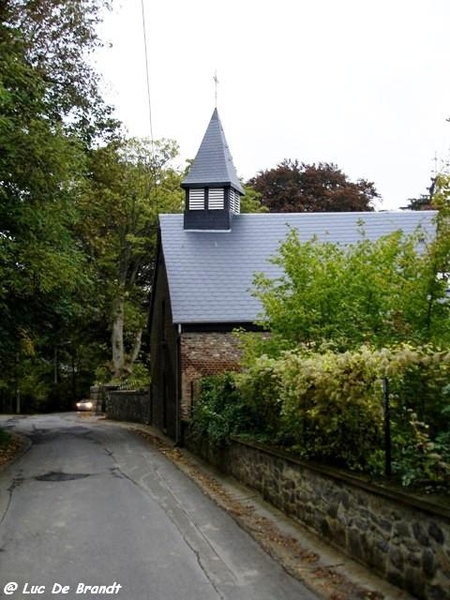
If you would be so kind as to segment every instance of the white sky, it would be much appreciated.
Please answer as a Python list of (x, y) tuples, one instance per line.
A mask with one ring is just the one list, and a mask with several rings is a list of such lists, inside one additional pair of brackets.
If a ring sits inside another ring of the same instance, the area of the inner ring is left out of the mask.
[[(182, 160), (194, 158), (214, 108), (214, 72), (218, 74), (218, 109), (238, 174), (245, 181), (261, 170), (274, 167), (286, 157), (307, 163), (334, 162), (353, 180), (363, 177), (372, 181), (383, 198), (382, 210), (405, 206), (407, 199), (424, 193), (436, 166), (442, 171), (450, 156), (450, 67), (450, 0), (144, 0), (149, 68), (153, 131), (155, 139), (165, 137), (178, 141)], [(105, 17), (101, 36), (113, 45), (97, 55), (97, 66), (105, 80), (105, 99), (117, 106), (117, 116), (125, 123), (131, 136), (150, 136), (141, 0), (115, 0), (115, 11)]]

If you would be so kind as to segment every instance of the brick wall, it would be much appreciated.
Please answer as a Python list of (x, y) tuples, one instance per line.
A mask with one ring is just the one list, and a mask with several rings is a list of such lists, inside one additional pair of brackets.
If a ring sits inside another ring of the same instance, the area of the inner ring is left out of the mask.
[(216, 332), (206, 333), (183, 333), (180, 342), (181, 366), (181, 407), (182, 419), (186, 420), (190, 418), (192, 407), (198, 388), (198, 382), (203, 376), (214, 375), (226, 371), (239, 369), (239, 361), (241, 354), (238, 341), (235, 335), (229, 332), (220, 333)]

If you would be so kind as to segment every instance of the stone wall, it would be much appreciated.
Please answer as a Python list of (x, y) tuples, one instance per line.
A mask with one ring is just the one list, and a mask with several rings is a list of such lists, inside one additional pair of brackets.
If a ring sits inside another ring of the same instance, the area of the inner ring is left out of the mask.
[(107, 417), (112, 419), (146, 424), (150, 423), (151, 419), (150, 394), (148, 389), (136, 391), (107, 390), (105, 393), (105, 412)]
[(403, 492), (370, 484), (338, 470), (330, 469), (294, 459), (256, 444), (235, 441), (225, 454), (215, 453), (207, 457), (241, 482), (259, 491), (265, 499), (337, 548), (374, 571), (393, 584), (424, 600), (450, 600), (450, 505), (439, 506), (423, 498), (417, 498)]
[(219, 374), (225, 371), (240, 370), (239, 362), (241, 354), (237, 337), (229, 332), (198, 332), (194, 333), (183, 333), (180, 342), (181, 372), (181, 409), (182, 419), (189, 420), (194, 400), (198, 390), (198, 382), (202, 377)]

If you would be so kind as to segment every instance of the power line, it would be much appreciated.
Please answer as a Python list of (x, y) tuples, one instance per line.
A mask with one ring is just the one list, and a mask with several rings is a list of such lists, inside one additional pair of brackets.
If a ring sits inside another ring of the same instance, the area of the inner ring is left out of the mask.
[(147, 90), (148, 112), (149, 122), (150, 136), (152, 151), (154, 155), (154, 141), (152, 119), (152, 112), (151, 95), (150, 86), (149, 67), (148, 50), (147, 43), (146, 20), (144, 2), (144, 0), (141, 0), (142, 23), (143, 31), (144, 46), (145, 60), (146, 78)]
[(151, 163), (150, 170), (152, 176), (151, 179), (151, 189), (153, 187), (156, 212), (157, 215), (159, 212), (159, 199), (157, 179), (157, 170), (156, 161), (155, 144), (153, 132), (152, 115), (151, 89), (150, 84), (150, 74), (148, 53), (147, 34), (146, 20), (144, 0), (141, 0), (142, 25), (143, 31), (146, 76), (147, 92), (148, 112), (150, 136)]

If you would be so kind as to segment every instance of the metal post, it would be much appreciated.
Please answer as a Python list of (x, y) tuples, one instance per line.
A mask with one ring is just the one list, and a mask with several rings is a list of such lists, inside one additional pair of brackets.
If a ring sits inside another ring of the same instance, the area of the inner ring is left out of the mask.
[(383, 377), (383, 393), (384, 415), (384, 425), (385, 459), (385, 475), (387, 478), (391, 478), (391, 443), (390, 414), (389, 381), (387, 377)]
[(72, 402), (75, 402), (76, 398), (76, 377), (75, 358), (73, 348), (71, 347), (72, 352), (71, 353), (71, 374)]
[(58, 383), (58, 348), (56, 344), (54, 347), (54, 363), (53, 367), (54, 367), (53, 379), (53, 383), (56, 384)]
[(20, 389), (19, 368), (19, 362), (20, 360), (19, 353), (16, 353), (16, 388), (15, 392), (16, 400), (16, 414), (20, 414), (21, 410), (21, 402)]

